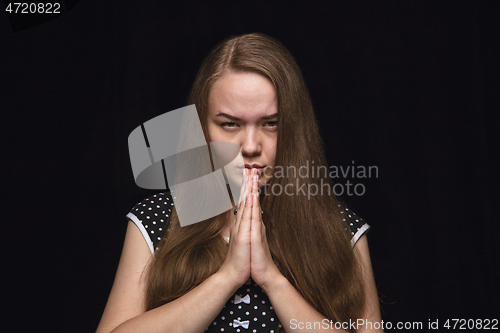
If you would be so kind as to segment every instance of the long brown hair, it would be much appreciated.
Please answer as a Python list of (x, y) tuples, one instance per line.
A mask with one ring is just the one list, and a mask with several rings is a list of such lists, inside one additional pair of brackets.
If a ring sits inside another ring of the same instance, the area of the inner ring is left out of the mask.
[[(260, 196), (264, 213), (268, 243), (275, 262), (279, 270), (313, 307), (329, 319), (341, 322), (358, 319), (364, 305), (364, 293), (359, 266), (355, 253), (350, 244), (351, 235), (341, 217), (338, 199), (326, 189), (334, 184), (325, 172), (311, 177), (301, 177), (294, 172), (307, 165), (326, 166), (325, 153), (308, 91), (299, 68), (292, 56), (285, 47), (276, 40), (263, 34), (255, 33), (229, 37), (213, 48), (204, 61), (197, 75), (188, 100), (188, 104), (195, 104), (208, 142), (207, 118), (208, 114), (208, 98), (212, 85), (228, 71), (257, 73), (269, 78), (276, 88), (278, 103), (278, 134), (275, 172), (280, 165), (283, 172), (270, 180), (268, 188), (284, 188), (288, 184), (294, 184), (293, 195), (275, 195), (272, 190)], [(147, 285), (146, 306), (147, 310), (155, 308), (185, 294), (218, 270), (224, 261), (227, 251), (227, 246), (220, 233), (227, 218), (227, 213), (193, 225), (180, 227), (177, 216), (174, 211), (168, 236), (163, 238), (149, 267)], [(311, 196), (305, 194), (315, 186), (322, 194)]]

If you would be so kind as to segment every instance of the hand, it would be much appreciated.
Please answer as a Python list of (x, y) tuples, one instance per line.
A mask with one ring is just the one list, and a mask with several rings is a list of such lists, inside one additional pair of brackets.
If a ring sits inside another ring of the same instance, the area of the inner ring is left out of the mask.
[(252, 169), (252, 173), (250, 177), (253, 178), (252, 188), (249, 197), (252, 197), (253, 201), (251, 212), (251, 224), (250, 267), (250, 275), (255, 282), (266, 291), (273, 282), (277, 281), (281, 274), (273, 261), (266, 237), (266, 229), (262, 219), (261, 207), (260, 206), (258, 188), (258, 176), (256, 170)]
[(230, 222), (230, 238), (228, 252), (225, 260), (219, 271), (223, 274), (228, 277), (235, 287), (239, 287), (245, 283), (250, 276), (250, 261), (251, 221), (253, 198), (249, 193), (253, 179), (249, 174), (245, 168), (244, 170), (245, 182), (241, 189), (240, 196), (243, 199), (237, 207), (237, 213), (234, 222)]

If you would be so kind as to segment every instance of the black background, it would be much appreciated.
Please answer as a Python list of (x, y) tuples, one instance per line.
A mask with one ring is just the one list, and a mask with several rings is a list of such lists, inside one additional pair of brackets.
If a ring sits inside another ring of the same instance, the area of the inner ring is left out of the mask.
[(14, 33), (4, 12), (0, 14), (0, 109), (2, 117), (2, 209), (3, 213), (2, 244), (2, 301), (8, 309), (2, 316), (19, 331), (88, 332), (96, 329), (114, 278), (126, 227), (125, 213), (138, 201), (154, 193), (135, 186), (128, 155), (127, 135), (144, 121), (184, 105), (191, 85), (204, 55), (220, 40), (235, 33), (263, 32), (279, 39), (294, 55), (309, 87), (325, 143), (330, 166), (378, 166), (378, 178), (346, 180), (364, 184), (367, 192), (361, 196), (343, 196), (372, 226), (369, 236), (374, 273), (382, 301), (383, 321), (418, 321), (424, 324), (439, 319), (440, 327), (447, 318), (482, 319), (499, 318), (499, 265), (498, 188), (499, 66), (498, 1), (458, 1), (282, 2), (240, 2), (212, 4), (203, 2), (115, 1), (86, 0), (52, 21)]

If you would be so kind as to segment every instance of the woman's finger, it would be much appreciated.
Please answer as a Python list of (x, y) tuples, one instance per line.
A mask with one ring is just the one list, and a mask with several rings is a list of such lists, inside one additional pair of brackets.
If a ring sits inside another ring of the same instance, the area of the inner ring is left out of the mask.
[(243, 171), (243, 182), (240, 188), (240, 192), (236, 202), (235, 205), (236, 206), (235, 211), (241, 210), (239, 209), (243, 207), (244, 207), (244, 201), (246, 198), (248, 191), (249, 188), (248, 183), (249, 171), (245, 168)]
[(250, 169), (247, 175), (248, 175), (248, 181), (247, 183), (248, 193), (245, 199), (245, 203), (241, 217), (241, 220), (239, 228), (242, 232), (250, 232), (251, 226), (251, 218), (253, 201), (254, 201), (252, 197), (253, 187), (253, 183), (254, 181), (252, 177), (252, 172)]
[[(259, 198), (259, 191), (254, 189), (252, 193), (253, 200), (252, 213), (252, 220), (251, 227), (252, 239), (256, 239), (254, 240), (260, 239), (261, 231), (261, 224), (260, 220), (261, 214)], [(253, 174), (252, 173), (253, 182), (254, 180), (255, 187), (257, 187), (258, 177), (260, 176)]]
[(247, 184), (248, 173), (246, 169), (244, 169), (244, 178), (243, 176), (244, 181), (240, 189), (240, 196), (238, 199), (238, 204), (236, 204), (236, 208), (235, 208), (234, 212), (236, 212), (234, 221), (233, 225), (231, 225), (230, 233), (233, 234), (233, 232), (237, 232), (239, 228), (239, 224), (241, 220), (241, 217), (243, 213), (246, 200), (246, 192), (248, 187)]
[(245, 168), (244, 170), (243, 181), (240, 191), (237, 203), (236, 202), (236, 207), (239, 209), (240, 206), (245, 199), (248, 192), (248, 181), (249, 173), (247, 169)]
[(251, 188), (249, 185), (251, 180), (250, 179), (250, 171), (246, 169), (245, 168), (243, 173), (244, 177), (244, 182), (240, 190), (240, 196), (239, 200), (241, 200), (236, 207), (235, 212), (236, 210), (236, 214), (234, 222), (236, 232), (238, 231), (240, 226), (241, 220), (245, 211), (245, 207), (247, 206), (248, 198), (248, 193)]

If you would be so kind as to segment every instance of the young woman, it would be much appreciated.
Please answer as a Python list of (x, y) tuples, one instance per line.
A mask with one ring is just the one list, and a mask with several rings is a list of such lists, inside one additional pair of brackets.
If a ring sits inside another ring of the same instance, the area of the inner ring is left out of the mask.
[[(380, 312), (365, 232), (369, 226), (340, 202), (328, 189), (333, 184), (325, 171), (306, 178), (298, 172), (300, 167), (313, 164), (326, 166), (323, 147), (309, 95), (299, 68), (290, 53), (277, 41), (263, 34), (247, 34), (226, 39), (215, 47), (205, 59), (195, 80), (188, 103), (196, 106), (207, 142), (231, 142), (239, 145), (245, 164), (245, 199), (233, 210), (199, 223), (181, 228), (170, 195), (166, 193), (157, 194), (136, 205), (128, 215), (129, 221), (123, 250), (113, 287), (97, 332), (279, 332), (376, 331), (380, 322)], [(322, 194), (312, 195), (307, 191), (316, 185)]]

